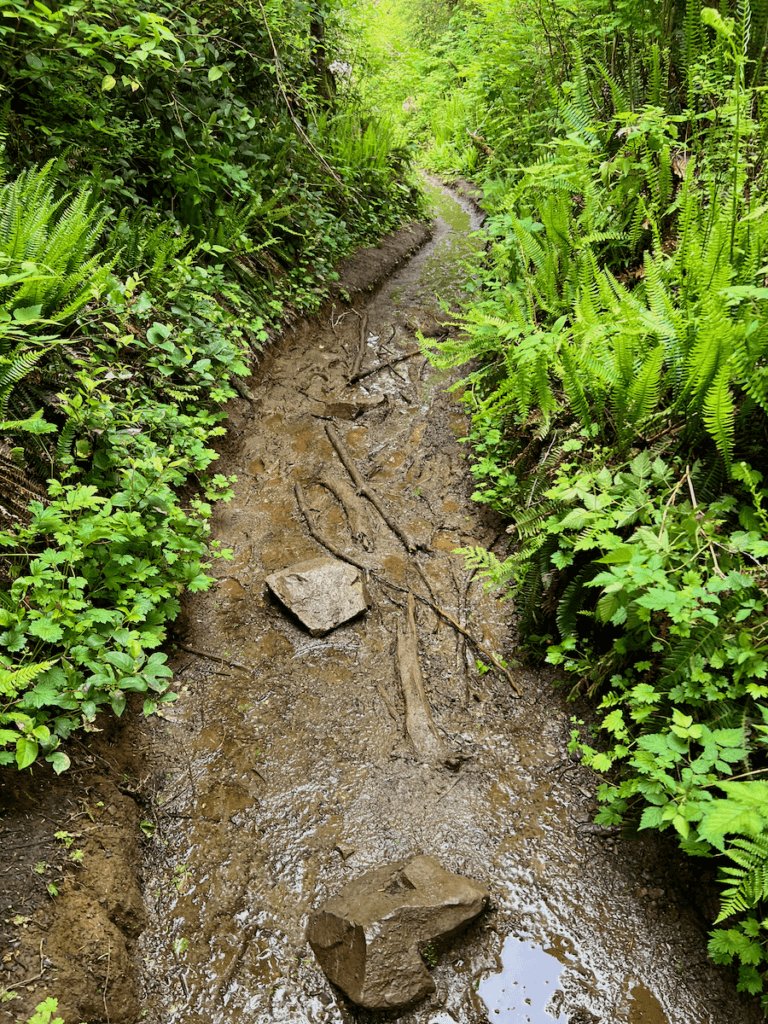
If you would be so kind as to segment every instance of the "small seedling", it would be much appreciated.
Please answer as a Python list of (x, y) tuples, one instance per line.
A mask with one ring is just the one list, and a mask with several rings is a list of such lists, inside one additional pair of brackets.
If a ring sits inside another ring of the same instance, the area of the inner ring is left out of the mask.
[(181, 892), (185, 888), (190, 869), (188, 864), (184, 863), (175, 867), (174, 872), (175, 877), (174, 882), (177, 891)]
[(438, 957), (434, 945), (430, 944), (425, 946), (421, 954), (424, 961), (429, 969), (431, 969), (435, 967), (438, 961)]

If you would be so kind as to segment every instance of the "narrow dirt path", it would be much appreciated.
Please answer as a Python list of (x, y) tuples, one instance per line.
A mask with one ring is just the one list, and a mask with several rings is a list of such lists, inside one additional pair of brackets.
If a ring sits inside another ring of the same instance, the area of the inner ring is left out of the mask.
[[(216, 513), (214, 535), (235, 557), (217, 564), (218, 586), (188, 602), (185, 643), (176, 663), (182, 693), (167, 720), (152, 727), (150, 760), (171, 766), (157, 793), (153, 852), (144, 880), (150, 920), (140, 945), (146, 1017), (153, 1024), (242, 1024), (365, 1021), (378, 1019), (346, 1004), (317, 968), (302, 932), (309, 911), (350, 879), (374, 866), (417, 852), (435, 856), (447, 868), (490, 883), (496, 904), (434, 969), (437, 991), (431, 1001), (398, 1018), (404, 1024), (476, 1024), (481, 1021), (655, 1024), (741, 1024), (759, 1020), (705, 957), (705, 937), (678, 875), (669, 876), (665, 845), (649, 839), (627, 844), (592, 824), (594, 778), (567, 757), (571, 708), (545, 677), (514, 670), (523, 698), (467, 639), (422, 601), (416, 600), (417, 648), (428, 701), (446, 758), (423, 757), (405, 733), (405, 710), (396, 661), (407, 590), (444, 609), (486, 647), (510, 660), (508, 607), (482, 591), (455, 550), (463, 545), (499, 542), (504, 525), (469, 501), (474, 486), (458, 438), (467, 432), (466, 416), (419, 354), (347, 387), (362, 322), (348, 309), (336, 308), (331, 321), (301, 330), (274, 350), (262, 366), (253, 416), (244, 402), (235, 418), (229, 465), (239, 473), (235, 499)], [(442, 194), (443, 211), (431, 242), (357, 312), (367, 314), (363, 371), (415, 348), (413, 327), (435, 332), (442, 316), (435, 292), (455, 296), (464, 274), (458, 260), (478, 214)], [(373, 604), (367, 615), (315, 640), (266, 592), (265, 576), (298, 560), (324, 554), (297, 508), (298, 483), (314, 522), (336, 547), (371, 565), (394, 586), (368, 581)], [(375, 488), (389, 517), (421, 546), (411, 553), (369, 501), (346, 513), (339, 498), (352, 483), (326, 428), (334, 428), (367, 483)]]

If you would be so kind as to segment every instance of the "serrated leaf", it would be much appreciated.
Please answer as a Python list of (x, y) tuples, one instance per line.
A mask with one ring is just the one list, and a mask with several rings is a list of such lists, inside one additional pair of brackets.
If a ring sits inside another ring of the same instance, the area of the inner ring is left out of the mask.
[(645, 808), (641, 817), (639, 825), (639, 829), (650, 828), (660, 828), (663, 822), (662, 813), (662, 808), (658, 806), (651, 806)]
[(46, 642), (53, 643), (60, 641), (64, 634), (62, 627), (43, 618), (38, 618), (31, 621), (27, 628), (27, 633), (31, 635), (36, 636)]

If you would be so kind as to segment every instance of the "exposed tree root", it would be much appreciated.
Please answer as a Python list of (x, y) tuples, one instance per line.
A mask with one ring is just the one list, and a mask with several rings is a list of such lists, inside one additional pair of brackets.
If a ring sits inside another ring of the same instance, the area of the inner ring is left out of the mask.
[(375, 490), (364, 480), (347, 448), (335, 429), (332, 425), (326, 423), (326, 433), (351, 477), (358, 492), (368, 499), (374, 506), (390, 529), (400, 538), (407, 550), (412, 554), (418, 547), (428, 551), (427, 545), (417, 541), (388, 514)]
[[(358, 568), (385, 586), (414, 597), (429, 607), (472, 643), (478, 651), (494, 665), (507, 679), (518, 696), (522, 696), (522, 692), (509, 671), (486, 646), (461, 625), (439, 605), (413, 592), (408, 588), (390, 582), (371, 566), (347, 554), (325, 536), (315, 525), (311, 517), (302, 486), (298, 482), (295, 486), (295, 492), (298, 505), (307, 525), (309, 532), (314, 539), (336, 557)], [(356, 483), (355, 476), (362, 480), (353, 462), (350, 461), (355, 473), (349, 471)], [(336, 434), (332, 427), (327, 427), (328, 432)]]
[(360, 542), (367, 552), (373, 549), (373, 539), (370, 535), (370, 524), (368, 518), (366, 506), (346, 481), (325, 469), (318, 479), (319, 483), (334, 494), (345, 510), (353, 539)]
[[(464, 628), (448, 613), (438, 605), (415, 593), (415, 598), (432, 609), (455, 629), (469, 640), (481, 654), (489, 660), (508, 680), (518, 696), (522, 696), (522, 692), (507, 668), (503, 666), (492, 652), (481, 642)], [(408, 594), (413, 593), (406, 588), (390, 582), (376, 572), (372, 572), (372, 576), (378, 581), (386, 586)]]
[(350, 382), (360, 370), (367, 347), (368, 325), (368, 312), (366, 311), (362, 314), (360, 332), (357, 352), (350, 373)]
[(297, 482), (294, 489), (299, 508), (305, 520), (309, 532), (314, 539), (336, 557), (360, 569), (366, 574), (371, 572), (371, 566), (367, 565), (342, 551), (320, 531), (316, 527), (311, 517), (302, 486)]
[(455, 758), (437, 731), (426, 695), (418, 658), (417, 631), (415, 619), (415, 602), (413, 593), (408, 593), (406, 616), (398, 622), (397, 647), (396, 657), (406, 708), (406, 731), (418, 754), (429, 760), (447, 763)]

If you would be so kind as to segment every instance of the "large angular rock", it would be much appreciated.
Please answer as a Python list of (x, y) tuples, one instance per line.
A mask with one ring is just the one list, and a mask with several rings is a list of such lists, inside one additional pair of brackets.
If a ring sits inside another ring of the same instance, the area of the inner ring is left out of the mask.
[(319, 557), (292, 565), (267, 577), (266, 583), (279, 600), (304, 624), (313, 636), (320, 636), (367, 610), (370, 602), (360, 572), (349, 564), (330, 557)]
[(307, 938), (326, 976), (354, 1002), (368, 1009), (404, 1008), (411, 1005), (436, 989), (421, 953), (431, 960), (444, 944), (463, 929), (482, 912), (489, 900), (488, 889), (476, 881), (447, 872), (431, 857), (420, 856), (371, 871), (352, 881), (310, 916), (307, 928)]

